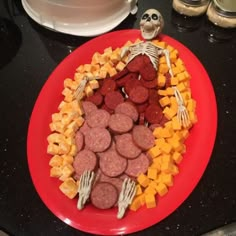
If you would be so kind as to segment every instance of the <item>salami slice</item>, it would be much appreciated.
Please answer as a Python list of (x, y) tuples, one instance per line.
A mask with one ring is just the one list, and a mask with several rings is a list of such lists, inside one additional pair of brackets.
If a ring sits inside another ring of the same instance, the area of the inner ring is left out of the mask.
[(143, 153), (141, 153), (137, 158), (130, 160), (128, 160), (128, 164), (125, 173), (126, 174), (131, 177), (137, 177), (142, 173), (146, 174), (145, 173), (147, 172), (149, 165), (149, 160), (147, 156)]
[(144, 113), (149, 104), (147, 101), (146, 102), (139, 104), (135, 104), (136, 107), (139, 113)]
[(97, 166), (97, 158), (95, 154), (92, 151), (84, 149), (85, 150), (80, 151), (75, 157), (73, 162), (73, 166), (75, 170), (76, 176), (77, 178), (83, 174), (83, 172), (87, 170), (94, 171)]
[(133, 141), (132, 134), (128, 133), (125, 134), (117, 136), (116, 141), (116, 149), (118, 153), (128, 159), (133, 159), (137, 157), (141, 153), (141, 149), (136, 146)]
[(122, 174), (125, 170), (127, 166), (127, 160), (119, 155), (116, 151), (117, 150), (109, 150), (100, 155), (99, 162), (99, 164), (100, 168), (103, 173), (104, 174), (110, 177), (116, 177)]
[(159, 102), (160, 96), (158, 94), (156, 89), (149, 89), (149, 96), (148, 100), (149, 104), (159, 104)]
[(124, 102), (120, 104), (116, 107), (115, 112), (115, 113), (120, 114), (124, 114), (130, 117), (135, 123), (138, 119), (138, 117), (139, 115), (135, 106), (128, 102)]
[(111, 136), (108, 130), (104, 128), (97, 127), (95, 128), (91, 128), (87, 133), (85, 136), (85, 143), (88, 149), (94, 152), (102, 152), (104, 151), (110, 146), (111, 142)]
[(163, 115), (162, 110), (160, 106), (156, 104), (151, 104), (146, 108), (145, 115), (145, 119), (149, 122), (147, 123), (153, 124), (160, 123), (160, 122), (162, 119)]
[(100, 90), (100, 93), (104, 96), (108, 93), (112, 91), (115, 91), (117, 89), (117, 85), (115, 81), (111, 79), (105, 79), (103, 84)]
[(132, 133), (133, 137), (133, 140), (135, 144), (143, 150), (147, 150), (154, 146), (155, 142), (155, 138), (152, 133), (150, 129), (148, 127), (141, 125), (136, 125), (138, 126), (134, 126)]
[(91, 129), (88, 125), (86, 121), (85, 121), (81, 127), (80, 127), (79, 131), (85, 136), (90, 129)]
[(91, 102), (97, 106), (100, 106), (103, 102), (103, 97), (100, 92), (98, 92), (98, 91), (93, 94), (93, 95), (86, 98), (86, 101), (90, 101)]
[(124, 101), (124, 98), (120, 92), (116, 91), (112, 91), (112, 92), (107, 93), (105, 97), (105, 103), (108, 108), (114, 110), (116, 107), (118, 105)]
[(103, 209), (108, 209), (114, 206), (116, 203), (118, 199), (118, 194), (117, 190), (111, 183), (105, 182), (98, 182), (94, 187), (91, 192), (91, 202), (96, 208)]
[(128, 116), (124, 114), (112, 114), (109, 121), (109, 128), (115, 133), (120, 134), (125, 133), (131, 130), (133, 126), (133, 120)]
[(133, 78), (129, 79), (125, 84), (124, 87), (125, 93), (129, 95), (129, 94), (133, 87), (135, 87), (141, 85), (141, 84), (140, 80)]
[(139, 73), (128, 73), (128, 74), (121, 78), (116, 81), (117, 85), (120, 87), (121, 87), (125, 86), (126, 82), (128, 82), (130, 80), (138, 80), (139, 75), (137, 74)]
[(135, 87), (134, 87), (130, 90), (129, 95), (130, 100), (137, 104), (140, 104), (145, 102), (146, 100), (147, 102), (148, 96), (148, 89), (142, 86), (137, 86)]
[(147, 88), (156, 88), (157, 86), (157, 78), (156, 78), (152, 80), (145, 80), (142, 78), (141, 77), (140, 81), (143, 86)]
[(81, 131), (77, 131), (75, 135), (75, 142), (77, 150), (77, 152), (80, 152), (82, 149), (84, 145), (84, 136), (82, 132)]
[(82, 107), (85, 114), (85, 116), (86, 116), (92, 112), (93, 111), (97, 110), (97, 106), (93, 103), (89, 101), (83, 101), (82, 103)]
[(88, 125), (92, 128), (97, 127), (105, 128), (107, 127), (109, 123), (110, 115), (107, 110), (102, 109), (98, 109), (94, 111), (89, 113), (88, 117), (87, 115), (87, 120), (86, 120)]

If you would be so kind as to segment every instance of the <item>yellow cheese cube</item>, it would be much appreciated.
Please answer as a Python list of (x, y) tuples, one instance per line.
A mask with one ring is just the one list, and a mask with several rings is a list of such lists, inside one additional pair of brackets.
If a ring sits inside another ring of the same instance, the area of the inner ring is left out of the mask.
[(132, 202), (130, 206), (129, 205), (129, 209), (133, 211), (137, 211), (142, 205), (140, 199), (141, 201), (140, 197), (135, 197)]
[(179, 170), (177, 166), (176, 165), (172, 165), (171, 175), (172, 174), (174, 176), (178, 174), (179, 172)]
[(87, 84), (84, 90), (87, 97), (92, 96), (94, 92), (93, 93), (93, 89), (90, 87), (89, 83), (88, 86)]
[(155, 140), (155, 145), (159, 147), (160, 149), (160, 147), (165, 141), (165, 139), (163, 138), (158, 138), (156, 139)]
[(77, 148), (75, 144), (73, 144), (73, 146), (72, 144), (69, 152), (68, 155), (75, 156), (77, 152)]
[(175, 64), (176, 66), (183, 65), (183, 63), (182, 59), (178, 58), (175, 62)]
[(117, 74), (117, 72), (115, 68), (113, 67), (112, 67), (108, 69), (108, 73), (110, 77), (115, 76), (113, 75)]
[(101, 69), (99, 75), (100, 78), (105, 79), (107, 77), (108, 71), (106, 69), (102, 68)]
[(59, 154), (59, 146), (56, 144), (50, 143), (47, 148), (47, 153), (53, 155), (55, 155)]
[(197, 118), (196, 113), (194, 112), (189, 112), (189, 118), (192, 124), (198, 123), (196, 122), (198, 121)]
[(50, 159), (49, 164), (51, 167), (57, 166), (58, 167), (62, 166), (63, 162), (63, 160), (62, 156), (56, 155), (55, 155)]
[(153, 158), (154, 158), (161, 154), (160, 148), (157, 146), (152, 147), (150, 150), (149, 148), (148, 155), (149, 155)]
[(166, 90), (167, 95), (174, 95), (174, 89), (170, 87), (169, 86)]
[(89, 81), (89, 86), (90, 86), (92, 90), (99, 88), (99, 84), (97, 80), (93, 80)]
[(77, 195), (78, 189), (77, 183), (75, 182), (73, 178), (69, 178), (65, 180), (59, 187), (59, 188), (68, 198), (72, 199)]
[(176, 116), (172, 118), (172, 124), (173, 130), (181, 130), (181, 125), (177, 116)]
[(166, 57), (165, 56), (161, 56), (159, 59), (159, 63), (161, 64), (164, 63), (168, 63), (166, 61)]
[(189, 99), (187, 102), (187, 107), (188, 111), (193, 112), (195, 111), (196, 107), (196, 101), (193, 99)]
[(171, 85), (174, 86), (175, 86), (179, 83), (178, 78), (179, 77), (172, 77), (171, 80)]
[(170, 54), (173, 50), (174, 52), (174, 47), (173, 47), (169, 45), (167, 45), (166, 48), (169, 52)]
[(160, 64), (159, 67), (158, 73), (165, 74), (169, 71), (169, 68), (167, 64)]
[(121, 59), (120, 55), (116, 52), (115, 51), (111, 54), (110, 59), (114, 64), (118, 63)]
[(160, 105), (163, 107), (164, 107), (170, 104), (170, 100), (168, 96), (166, 96), (162, 98), (159, 100)]
[(172, 172), (172, 164), (173, 166), (172, 162), (163, 162), (161, 165), (161, 171), (165, 173), (167, 173), (167, 174)]
[(146, 187), (147, 187), (150, 181), (148, 177), (144, 174), (143, 173), (139, 175), (137, 179), (138, 182), (141, 186)]
[(164, 49), (164, 47), (165, 49), (167, 45), (166, 42), (162, 41), (155, 41), (155, 44), (159, 47)]
[(181, 162), (183, 158), (181, 154), (182, 153), (176, 152), (174, 152), (172, 156), (173, 159), (175, 163), (180, 164), (180, 162)]
[(152, 208), (156, 207), (156, 202), (155, 195), (151, 194), (147, 193), (149, 194), (145, 194), (145, 199), (146, 207), (148, 208)]
[(126, 64), (121, 61), (119, 61), (119, 62), (116, 66), (116, 70), (119, 71), (121, 71), (125, 68)]
[[(155, 181), (150, 181), (149, 185), (148, 186), (152, 187), (154, 190), (156, 188), (157, 184)], [(156, 192), (156, 191), (155, 190), (155, 192)]]
[(172, 148), (172, 147), (169, 143), (165, 142), (160, 146), (160, 148), (164, 153), (169, 154), (171, 152)]
[(161, 179), (162, 177), (162, 181), (166, 186), (170, 187), (173, 186), (173, 176), (170, 174), (166, 174), (162, 175)]
[(158, 92), (159, 95), (164, 96), (168, 95), (166, 90), (163, 90), (159, 89)]
[(156, 168), (153, 168), (149, 167), (148, 169), (147, 176), (149, 179), (154, 179), (152, 180), (156, 179), (158, 171)]
[(50, 170), (50, 177), (54, 177), (59, 178), (62, 174), (62, 168), (57, 166), (53, 166)]
[(142, 192), (142, 188), (138, 183), (136, 186), (136, 196), (142, 194), (143, 190)]
[(144, 193), (146, 194), (150, 194), (155, 195), (156, 193), (155, 187), (154, 189), (153, 187), (149, 185), (146, 189), (145, 187)]
[(165, 108), (163, 111), (164, 114), (167, 119), (170, 120), (176, 115), (176, 110), (175, 112), (172, 108), (166, 107)]
[(59, 179), (62, 181), (64, 181), (74, 173), (74, 169), (72, 165), (70, 164), (65, 164), (67, 165), (63, 166), (62, 170), (62, 174)]
[(68, 154), (69, 155), (62, 155), (63, 162), (63, 166), (67, 164), (72, 164), (74, 160), (73, 156)]
[(174, 150), (180, 149), (178, 148), (182, 145), (180, 141), (178, 141), (180, 140), (173, 137), (171, 139), (170, 137), (167, 141), (172, 147)]
[(184, 82), (182, 82), (180, 83), (176, 86), (180, 93), (181, 92), (182, 92), (186, 90), (186, 86), (185, 86)]
[(157, 81), (158, 88), (159, 87), (164, 87), (166, 82), (166, 77), (164, 75), (160, 74), (158, 74)]
[(164, 183), (159, 183), (156, 188), (157, 193), (161, 196), (164, 196), (168, 191), (168, 189)]

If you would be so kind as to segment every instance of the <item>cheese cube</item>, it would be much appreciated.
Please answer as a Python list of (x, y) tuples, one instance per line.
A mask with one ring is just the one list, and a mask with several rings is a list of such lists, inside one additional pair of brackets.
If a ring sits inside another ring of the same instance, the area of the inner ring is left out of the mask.
[(51, 167), (57, 166), (58, 167), (62, 166), (63, 162), (63, 160), (62, 156), (56, 155), (55, 155), (50, 159), (49, 164)]
[(90, 86), (92, 90), (99, 88), (99, 84), (97, 80), (93, 80), (89, 81), (89, 86)]
[(69, 177), (71, 178), (66, 179), (59, 187), (59, 188), (68, 198), (72, 199), (77, 195), (78, 189), (77, 183), (75, 182), (73, 178)]
[(119, 71), (121, 71), (125, 68), (126, 64), (121, 61), (119, 61), (119, 62), (116, 66), (116, 70)]
[(155, 195), (156, 193), (155, 187), (154, 189), (153, 187), (149, 185), (146, 189), (145, 187), (144, 193), (146, 194), (150, 194)]
[(129, 207), (130, 210), (135, 211), (136, 211), (142, 206), (140, 197), (135, 197), (132, 202), (130, 206)]
[(154, 158), (161, 154), (161, 151), (159, 147), (157, 146), (152, 147), (150, 150), (149, 148), (148, 155), (149, 155), (153, 158)]
[(156, 168), (153, 168), (149, 167), (148, 169), (147, 176), (149, 179), (154, 179), (152, 180), (156, 179), (158, 171)]
[(170, 100), (168, 96), (166, 96), (162, 98), (159, 100), (160, 105), (163, 107), (164, 107), (170, 104)]
[(59, 178), (62, 174), (62, 168), (57, 166), (53, 166), (50, 170), (50, 177), (54, 177)]
[(146, 187), (147, 187), (150, 181), (148, 177), (144, 174), (143, 173), (139, 175), (137, 179), (138, 182), (141, 186)]
[(178, 84), (179, 83), (178, 78), (179, 77), (172, 77), (171, 80), (171, 85), (174, 86)]
[(170, 174), (166, 174), (162, 175), (162, 181), (165, 185), (169, 187), (173, 186), (173, 176)]
[(151, 194), (147, 193), (149, 194), (145, 194), (145, 199), (146, 207), (148, 208), (152, 208), (156, 207), (156, 202), (155, 195)]
[(169, 71), (169, 68), (167, 64), (159, 64), (159, 68), (158, 73), (165, 74)]
[(63, 181), (64, 181), (74, 173), (74, 169), (72, 165), (70, 164), (65, 164), (67, 165), (63, 166), (62, 170), (62, 174), (59, 179)]
[(164, 75), (160, 74), (158, 74), (157, 81), (158, 88), (159, 87), (164, 87), (166, 82), (166, 77)]
[(183, 157), (182, 157), (181, 153), (177, 152), (174, 152), (172, 156), (172, 157), (175, 162), (175, 163), (180, 164), (181, 160), (182, 162)]
[(138, 183), (136, 186), (136, 196), (142, 194), (142, 188)]
[(165, 108), (163, 111), (163, 112), (165, 116), (168, 120), (172, 119), (176, 114), (176, 110), (175, 112), (172, 108), (166, 107)]
[(171, 152), (172, 148), (172, 147), (169, 143), (165, 142), (160, 146), (160, 148), (164, 153), (169, 154)]
[(161, 196), (164, 196), (168, 191), (168, 189), (164, 183), (159, 183), (156, 188), (157, 193)]

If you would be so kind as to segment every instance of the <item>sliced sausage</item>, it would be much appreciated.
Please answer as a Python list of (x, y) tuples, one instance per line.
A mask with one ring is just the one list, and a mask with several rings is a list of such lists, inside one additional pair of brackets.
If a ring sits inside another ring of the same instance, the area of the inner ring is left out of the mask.
[(146, 102), (148, 98), (148, 89), (142, 86), (136, 86), (134, 87), (130, 90), (129, 95), (130, 100), (137, 104), (140, 104)]
[(135, 122), (138, 120), (138, 116), (139, 116), (138, 112), (135, 106), (132, 104), (128, 102), (124, 102), (120, 104), (116, 107), (115, 112), (115, 113), (120, 114), (124, 114), (128, 116), (133, 119), (134, 123)]
[(125, 84), (124, 87), (125, 93), (129, 95), (129, 94), (133, 87), (135, 87), (141, 85), (141, 84), (140, 80), (133, 78), (129, 79)]
[(152, 80), (146, 80), (142, 78), (141, 77), (140, 81), (143, 86), (149, 89), (150, 88), (151, 89), (152, 88), (156, 88), (157, 86), (157, 78), (156, 78)]
[(156, 89), (149, 89), (149, 96), (148, 100), (149, 104), (159, 104), (159, 103), (160, 95), (159, 97), (158, 93)]
[(118, 153), (126, 158), (130, 159), (134, 159), (135, 158), (140, 154), (142, 150), (134, 144), (132, 136), (133, 135), (129, 133), (125, 133), (127, 134), (124, 134), (117, 136), (116, 141), (116, 149)]
[(156, 104), (151, 104), (146, 108), (145, 113), (145, 119), (149, 122), (147, 123), (153, 124), (160, 123), (160, 122), (162, 119), (163, 115), (162, 110), (160, 106)]
[(103, 174), (104, 174), (110, 177), (116, 177), (122, 174), (125, 170), (127, 166), (127, 160), (121, 156), (115, 151), (117, 150), (109, 150), (101, 154), (99, 160), (99, 165)]
[(117, 85), (120, 87), (121, 87), (125, 86), (126, 82), (128, 82), (130, 80), (137, 80), (139, 76), (138, 73), (128, 73), (128, 74), (121, 78), (116, 81)]
[(115, 81), (111, 79), (105, 79), (103, 84), (100, 90), (100, 93), (104, 96), (108, 93), (112, 91), (115, 91), (117, 89), (117, 85)]
[(140, 112), (139, 119), (139, 125), (144, 125), (145, 123), (145, 116), (143, 111), (141, 114)]
[(75, 135), (75, 143), (77, 150), (77, 152), (80, 152), (82, 149), (84, 145), (84, 136), (82, 132), (81, 131), (77, 131)]
[(151, 131), (148, 127), (141, 125), (136, 125), (138, 126), (134, 126), (132, 133), (133, 137), (133, 140), (135, 144), (143, 150), (147, 150), (154, 146), (155, 142), (155, 138)]
[(143, 153), (141, 153), (137, 158), (128, 160), (128, 165), (126, 169), (125, 174), (126, 174), (131, 177), (137, 177), (142, 173), (146, 174), (145, 173), (147, 172), (149, 165), (149, 160), (147, 156)]
[(91, 102), (97, 106), (100, 106), (103, 102), (103, 97), (100, 92), (98, 92), (98, 91), (93, 94), (93, 95), (86, 98), (86, 101), (90, 101)]
[(118, 199), (118, 194), (117, 190), (112, 184), (105, 182), (98, 182), (93, 188), (91, 192), (91, 202), (96, 208), (103, 209), (108, 209), (114, 206), (116, 203)]
[(83, 174), (83, 172), (87, 170), (94, 171), (97, 166), (97, 158), (95, 154), (92, 151), (84, 149), (85, 150), (80, 151), (75, 157), (73, 162), (73, 166), (75, 170), (76, 176), (77, 178)]
[(86, 121), (85, 121), (81, 127), (80, 127), (79, 131), (85, 136), (90, 129), (91, 129), (88, 125)]
[(89, 101), (82, 101), (82, 107), (85, 114), (85, 116), (86, 116), (92, 112), (93, 111), (97, 110), (97, 106), (93, 103)]
[(124, 98), (120, 92), (116, 91), (112, 91), (112, 92), (107, 93), (105, 97), (105, 102), (106, 106), (110, 109), (113, 109), (113, 111), (116, 107), (118, 105), (124, 101)]
[(112, 114), (109, 121), (109, 128), (115, 133), (120, 134), (125, 133), (131, 130), (133, 126), (133, 120), (128, 116), (124, 114)]
[(90, 113), (87, 117), (87, 123), (91, 128), (98, 127), (104, 128), (108, 127), (110, 116), (110, 115), (107, 110), (102, 109), (98, 109)]
[(89, 150), (93, 151), (94, 152), (102, 152), (104, 151), (110, 146), (111, 142), (111, 136), (108, 130), (104, 128), (96, 127), (90, 129), (85, 136), (85, 144)]
[(149, 104), (147, 101), (141, 104), (135, 104), (137, 109), (139, 113), (144, 113)]

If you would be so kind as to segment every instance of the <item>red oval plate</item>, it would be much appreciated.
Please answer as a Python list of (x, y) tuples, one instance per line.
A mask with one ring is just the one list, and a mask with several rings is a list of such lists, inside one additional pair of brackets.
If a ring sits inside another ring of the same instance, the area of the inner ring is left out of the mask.
[(89, 233), (109, 235), (132, 233), (149, 227), (159, 222), (170, 214), (180, 206), (193, 190), (202, 176), (209, 161), (214, 144), (216, 134), (217, 122), (217, 109), (214, 91), (209, 78), (204, 68), (197, 58), (184, 46), (175, 40), (165, 35), (161, 36), (162, 40), (176, 48), (179, 52), (179, 56), (184, 62), (188, 71), (192, 77), (191, 82), (192, 96), (197, 100), (197, 110), (198, 122), (191, 130), (190, 135), (186, 141), (187, 151), (179, 167), (181, 172), (174, 178), (174, 186), (170, 188), (168, 194), (158, 200), (158, 207), (151, 209), (143, 207), (136, 212), (128, 211), (126, 216), (120, 220), (116, 220), (116, 215), (117, 209), (103, 210), (99, 210), (89, 205), (81, 212), (76, 209), (76, 199), (70, 200), (60, 192), (59, 188), (60, 180), (49, 177), (49, 165), (50, 155), (46, 154), (47, 146), (47, 142), (46, 138), (50, 134), (49, 125), (52, 113), (57, 112), (57, 107), (62, 100), (63, 80), (68, 77), (73, 78), (76, 68), (81, 64), (90, 63), (92, 56), (96, 51), (101, 52), (106, 48), (110, 46), (114, 48), (120, 47), (129, 40), (133, 41), (141, 36), (139, 30), (123, 30), (106, 34), (96, 38), (86, 43), (77, 49), (62, 61), (56, 68), (50, 76), (40, 92), (33, 110), (29, 126), (27, 144), (28, 162), (31, 176), (36, 189), (42, 200), (51, 211), (59, 218), (66, 223), (75, 228)]

